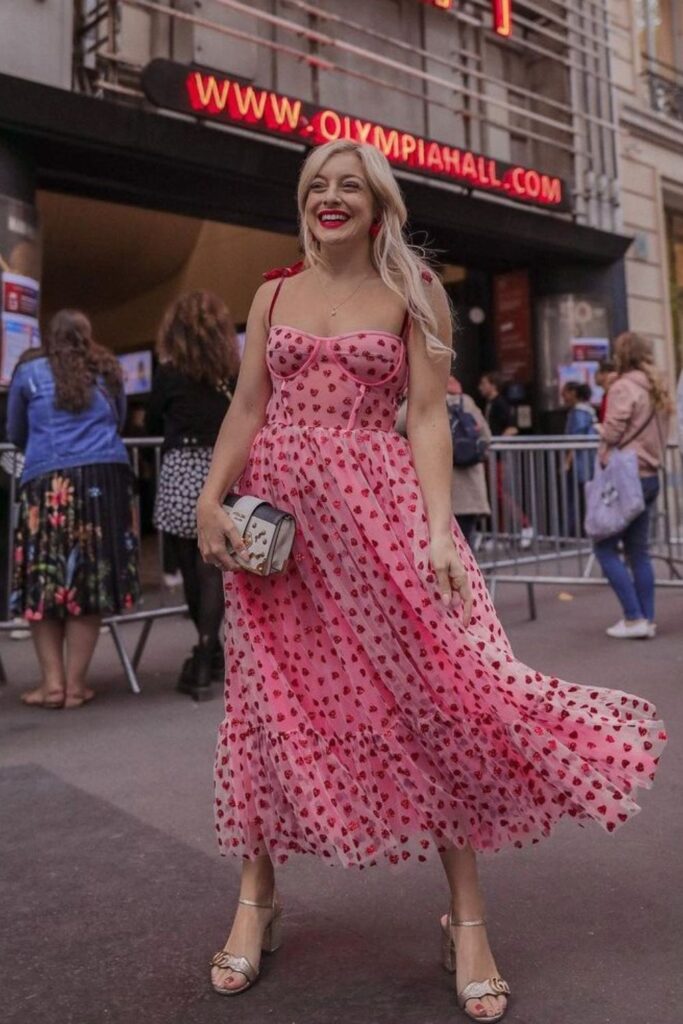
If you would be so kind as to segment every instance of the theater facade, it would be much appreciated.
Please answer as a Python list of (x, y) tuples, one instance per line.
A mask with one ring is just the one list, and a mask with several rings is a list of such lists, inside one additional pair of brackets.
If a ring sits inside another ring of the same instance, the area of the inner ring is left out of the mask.
[(523, 428), (549, 430), (556, 422), (560, 384), (571, 376), (591, 381), (597, 359), (628, 321), (624, 255), (632, 239), (624, 232), (618, 177), (618, 125), (611, 71), (613, 48), (607, 0), (469, 0), (260, 0), (248, 4), (237, 0), (55, 0), (49, 5), (8, 0), (9, 29), (0, 40), (0, 245), (4, 273), (40, 283), (42, 317), (61, 305), (80, 305), (91, 312), (101, 339), (123, 353), (149, 350), (163, 306), (185, 287), (209, 286), (225, 297), (239, 323), (264, 270), (297, 259), (295, 189), (298, 168), (309, 147), (332, 139), (353, 138), (378, 146), (390, 159), (408, 202), (412, 240), (431, 251), (456, 308), (458, 371), (470, 391), (482, 370), (498, 368), (507, 376)]

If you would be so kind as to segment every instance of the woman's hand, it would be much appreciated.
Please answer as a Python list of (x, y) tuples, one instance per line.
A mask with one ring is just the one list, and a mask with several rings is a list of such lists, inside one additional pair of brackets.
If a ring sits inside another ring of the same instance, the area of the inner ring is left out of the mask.
[(445, 605), (450, 605), (454, 595), (458, 595), (462, 603), (463, 615), (463, 626), (468, 627), (472, 613), (473, 597), (467, 573), (459, 556), (453, 540), (450, 534), (433, 538), (430, 543), (430, 561), (437, 578), (437, 582), (442, 599)]
[(232, 519), (219, 502), (204, 500), (200, 497), (197, 506), (197, 520), (198, 546), (204, 562), (227, 571), (245, 570), (244, 560), (249, 560), (248, 547)]

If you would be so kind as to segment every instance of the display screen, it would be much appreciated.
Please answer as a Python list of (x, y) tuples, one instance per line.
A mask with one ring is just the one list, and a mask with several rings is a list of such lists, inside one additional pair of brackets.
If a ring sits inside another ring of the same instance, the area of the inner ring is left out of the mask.
[(0, 385), (8, 385), (14, 369), (21, 355), (28, 349), (40, 345), (40, 333), (37, 315), (39, 304), (39, 283), (35, 279), (5, 271), (0, 276), (1, 285), (0, 290)]
[(40, 340), (38, 326), (27, 318), (2, 316), (2, 348), (0, 360), (0, 384), (5, 385), (9, 384), (14, 370), (20, 357), (26, 350), (40, 345)]
[(118, 355), (117, 357), (123, 371), (124, 389), (126, 395), (135, 395), (146, 394), (151, 390), (152, 378), (152, 350), (141, 350)]

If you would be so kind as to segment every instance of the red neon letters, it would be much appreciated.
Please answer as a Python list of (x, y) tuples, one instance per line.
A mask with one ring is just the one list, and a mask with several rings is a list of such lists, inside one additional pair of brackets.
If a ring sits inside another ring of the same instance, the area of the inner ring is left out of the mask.
[[(492, 8), (493, 27), (495, 32), (500, 35), (508, 38), (512, 32), (512, 0), (491, 0)], [(423, 0), (423, 2), (435, 7), (446, 10), (450, 10), (454, 5), (453, 0)]]
[(493, 12), (493, 26), (496, 33), (504, 37), (509, 37), (512, 33), (512, 0), (492, 0)]
[(502, 163), (495, 159), (360, 118), (338, 112), (330, 108), (314, 108), (299, 100), (216, 75), (193, 70), (184, 74), (185, 102), (194, 113), (283, 135), (297, 137), (313, 145), (344, 139), (370, 143), (382, 151), (393, 164), (428, 174), (446, 178), (466, 187), (487, 190), (545, 207), (566, 208), (566, 197), (562, 179), (530, 168)]

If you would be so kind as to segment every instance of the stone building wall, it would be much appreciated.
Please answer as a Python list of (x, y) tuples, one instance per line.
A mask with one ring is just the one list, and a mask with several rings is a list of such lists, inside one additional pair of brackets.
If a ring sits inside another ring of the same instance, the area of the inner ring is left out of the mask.
[(621, 196), (624, 233), (635, 238), (627, 256), (628, 313), (631, 328), (655, 340), (659, 364), (667, 373), (672, 384), (681, 368), (683, 356), (674, 328), (676, 297), (671, 279), (670, 246), (666, 229), (666, 211), (680, 209), (683, 213), (683, 111), (680, 119), (655, 107), (650, 87), (648, 62), (641, 51), (643, 40), (639, 32), (638, 7), (636, 0), (609, 0), (613, 34), (612, 73), (617, 95)]

